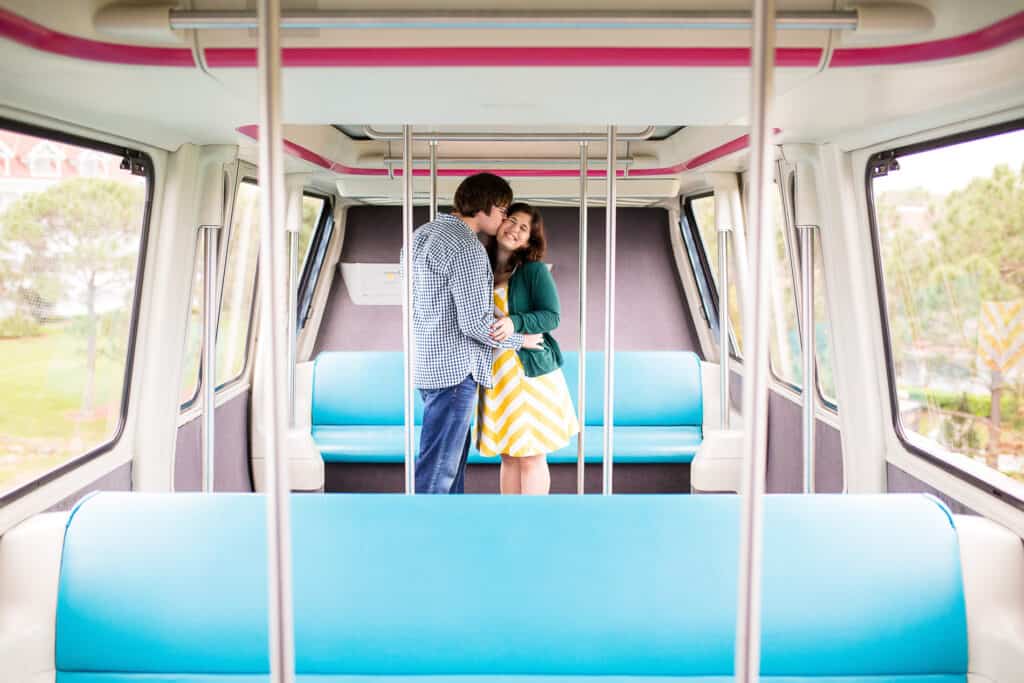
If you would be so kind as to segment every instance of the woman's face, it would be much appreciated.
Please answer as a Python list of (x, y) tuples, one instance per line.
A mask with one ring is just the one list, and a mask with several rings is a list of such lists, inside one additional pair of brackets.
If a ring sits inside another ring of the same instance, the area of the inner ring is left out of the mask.
[(529, 213), (517, 212), (507, 217), (498, 230), (497, 237), (499, 245), (510, 251), (515, 251), (526, 247), (529, 241), (531, 229), (531, 221)]

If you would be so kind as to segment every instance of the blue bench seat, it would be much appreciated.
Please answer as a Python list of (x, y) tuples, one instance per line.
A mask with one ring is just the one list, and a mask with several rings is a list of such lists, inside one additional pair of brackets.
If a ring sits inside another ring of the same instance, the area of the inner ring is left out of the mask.
[[(318, 355), (314, 369), (312, 407), (312, 436), (326, 463), (399, 463), (403, 462), (402, 354), (394, 352), (329, 352)], [(690, 463), (702, 441), (703, 404), (699, 358), (691, 352), (617, 352), (616, 357), (616, 380), (614, 458), (617, 463)], [(603, 451), (603, 354), (588, 353), (587, 417), (585, 462), (600, 463)], [(565, 353), (564, 373), (575, 405), (577, 401), (578, 361), (576, 352)], [(550, 463), (575, 463), (578, 454), (575, 437), (568, 446), (547, 456)], [(415, 440), (418, 445), (423, 406), (417, 393), (415, 397)], [(473, 447), (468, 462), (480, 464), (497, 463), (501, 459), (484, 457)]]
[[(313, 428), (312, 434), (325, 462), (348, 463), (401, 463), (404, 457), (404, 428), (399, 426), (322, 426)], [(615, 463), (648, 463), (657, 462), (690, 463), (702, 441), (700, 427), (679, 426), (673, 427), (626, 427), (616, 427), (614, 434)], [(585, 433), (585, 462), (600, 463), (603, 451), (603, 427), (589, 426)], [(548, 462), (554, 464), (575, 463), (577, 459), (577, 440), (574, 436), (569, 445), (548, 455)], [(494, 464), (501, 459), (484, 457), (472, 446), (468, 461), (473, 464)], [(418, 447), (421, 428), (417, 425), (414, 429), (415, 441)]]
[[(296, 670), (301, 683), (390, 683), (452, 679), (496, 683), (652, 682), (663, 676), (694, 683), (730, 682), (734, 656), (740, 499), (734, 496), (556, 496), (548, 497), (353, 495), (303, 495), (291, 496)], [(67, 525), (58, 584), (55, 657), (58, 683), (255, 683), (268, 672), (266, 500), (257, 494), (182, 494), (99, 493), (78, 504)], [(854, 496), (768, 496), (764, 501), (761, 680), (779, 683), (966, 683), (967, 630), (957, 531), (947, 509), (933, 498), (918, 495)], [(526, 567), (531, 581), (512, 580)]]

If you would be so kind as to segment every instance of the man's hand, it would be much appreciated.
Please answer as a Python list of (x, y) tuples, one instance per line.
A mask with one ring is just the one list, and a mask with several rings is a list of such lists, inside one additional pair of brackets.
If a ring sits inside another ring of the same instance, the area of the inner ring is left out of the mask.
[(498, 342), (502, 342), (515, 332), (514, 325), (509, 317), (499, 318), (492, 326), (490, 333), (491, 338)]
[(537, 350), (543, 348), (543, 334), (526, 334), (524, 337), (523, 348)]

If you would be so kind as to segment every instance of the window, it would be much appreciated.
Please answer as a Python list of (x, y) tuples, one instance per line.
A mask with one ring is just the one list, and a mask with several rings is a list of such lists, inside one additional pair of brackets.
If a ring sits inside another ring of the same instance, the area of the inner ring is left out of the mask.
[(62, 165), (64, 158), (64, 154), (58, 146), (50, 141), (42, 140), (32, 148), (28, 155), (30, 172), (33, 177), (58, 178), (62, 175)]
[(255, 296), (257, 265), (259, 249), (260, 190), (253, 180), (245, 179), (238, 187), (227, 241), (227, 252), (216, 347), (216, 384), (218, 388), (239, 378), (245, 369)]
[(11, 149), (0, 139), (0, 174), (10, 176), (11, 174), (11, 163), (14, 155)]
[(770, 366), (776, 377), (798, 391), (803, 385), (802, 345), (797, 315), (797, 304), (793, 282), (794, 272), (787, 249), (786, 236), (789, 229), (784, 213), (778, 184), (774, 183), (768, 196), (773, 223), (774, 243), (768, 276), (770, 309), (769, 348)]
[[(713, 194), (687, 199), (687, 206), (696, 224), (699, 240), (702, 246), (706, 266), (711, 278), (716, 311), (718, 306), (719, 271), (718, 252), (718, 234), (715, 221), (715, 204)], [(729, 294), (729, 314), (733, 343), (733, 355), (739, 358), (741, 345), (741, 307), (736, 287), (735, 260), (730, 258)]]
[[(115, 171), (109, 179), (68, 178), (56, 183), (26, 184), (0, 214), (0, 410), (0, 494), (20, 495), (24, 484), (54, 476), (109, 449), (119, 438), (126, 405), (134, 336), (136, 297), (140, 275), (152, 178), (133, 175), (130, 171)], [(43, 130), (23, 130), (37, 154), (33, 161), (52, 165), (64, 156)], [(128, 151), (76, 139), (59, 145), (77, 152), (88, 146), (114, 170)]]
[(820, 234), (816, 234), (814, 242), (814, 297), (815, 319), (814, 318), (817, 383), (819, 395), (827, 407), (833, 410), (837, 409), (836, 390), (830, 329), (827, 307)]
[(1024, 496), (1024, 467), (1024, 231), (1021, 224), (1024, 208), (1024, 121), (873, 156), (867, 170), (878, 274), (885, 305), (884, 323), (896, 430), (909, 449), (978, 484), (1007, 491), (1021, 503)]
[(305, 194), (303, 202), (303, 233), (309, 230), (308, 248), (304, 247), (301, 232), (299, 253), (304, 255), (301, 265), (301, 274), (298, 286), (298, 328), (303, 329), (309, 317), (314, 290), (320, 274), (333, 231), (333, 204), (327, 196)]
[(182, 409), (190, 407), (195, 400), (199, 387), (199, 371), (201, 359), (201, 350), (204, 309), (204, 271), (205, 263), (204, 240), (201, 230), (197, 237), (195, 251), (193, 276), (189, 301), (188, 321), (186, 332), (185, 358), (182, 370), (182, 380), (179, 396)]
[(79, 175), (86, 177), (106, 177), (108, 174), (106, 160), (103, 155), (97, 154), (93, 152), (83, 152), (79, 157), (78, 161), (79, 169)]

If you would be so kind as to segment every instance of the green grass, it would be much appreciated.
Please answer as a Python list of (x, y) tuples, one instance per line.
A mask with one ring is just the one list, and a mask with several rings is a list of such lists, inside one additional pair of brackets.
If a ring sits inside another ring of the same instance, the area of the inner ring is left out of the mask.
[(0, 486), (0, 490), (6, 489), (100, 444), (112, 436), (118, 420), (125, 360), (114, 361), (101, 353), (97, 359), (94, 406), (87, 414), (82, 411), (83, 392), (86, 382), (85, 339), (69, 331), (66, 325), (45, 326), (42, 336), (0, 340)]

